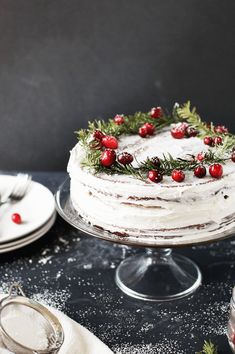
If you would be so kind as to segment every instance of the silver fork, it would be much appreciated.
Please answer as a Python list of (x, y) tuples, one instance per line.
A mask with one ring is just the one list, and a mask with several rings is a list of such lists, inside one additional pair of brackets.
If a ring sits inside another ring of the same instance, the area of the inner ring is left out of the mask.
[(29, 186), (32, 176), (28, 174), (24, 174), (20, 173), (17, 176), (16, 181), (10, 193), (6, 198), (4, 201), (0, 201), (0, 206), (2, 206), (2, 205), (10, 202), (17, 201), (21, 200), (25, 195)]

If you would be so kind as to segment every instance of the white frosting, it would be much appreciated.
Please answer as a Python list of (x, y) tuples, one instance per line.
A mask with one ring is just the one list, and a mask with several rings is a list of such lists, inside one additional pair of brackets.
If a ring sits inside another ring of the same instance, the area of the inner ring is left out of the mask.
[[(84, 155), (84, 151), (78, 143), (71, 152), (68, 169), (71, 179), (71, 198), (74, 206), (80, 215), (92, 224), (103, 228), (112, 232), (125, 233), (129, 235), (143, 235), (164, 237), (169, 236), (186, 236), (198, 234), (206, 231), (210, 232), (219, 230), (224, 231), (228, 226), (229, 219), (234, 219), (235, 207), (235, 165), (232, 161), (225, 164), (223, 179), (214, 179), (208, 176), (202, 179), (195, 178), (192, 171), (186, 172), (185, 182), (180, 183), (175, 182), (168, 176), (164, 176), (163, 182), (156, 184), (149, 181), (144, 182), (130, 176), (101, 174), (95, 175), (90, 171), (80, 166), (80, 162)], [(117, 152), (126, 151), (136, 156), (139, 163), (149, 157), (157, 156), (161, 158), (167, 151), (174, 157), (185, 157), (189, 154), (195, 154), (208, 149), (199, 138), (182, 139), (178, 140), (171, 137), (168, 128), (162, 132), (144, 140), (137, 135), (131, 136), (121, 136), (119, 143), (119, 148)]]

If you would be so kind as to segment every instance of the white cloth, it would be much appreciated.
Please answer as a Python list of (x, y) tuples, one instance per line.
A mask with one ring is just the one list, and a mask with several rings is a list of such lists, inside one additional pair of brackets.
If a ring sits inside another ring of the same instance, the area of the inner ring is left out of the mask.
[[(93, 334), (88, 330), (71, 319), (61, 312), (50, 307), (50, 311), (56, 315), (60, 322), (63, 328), (65, 335), (65, 339), (63, 344), (58, 354), (113, 354), (113, 352), (101, 341)], [(2, 342), (0, 339), (0, 354), (13, 354), (5, 348)]]

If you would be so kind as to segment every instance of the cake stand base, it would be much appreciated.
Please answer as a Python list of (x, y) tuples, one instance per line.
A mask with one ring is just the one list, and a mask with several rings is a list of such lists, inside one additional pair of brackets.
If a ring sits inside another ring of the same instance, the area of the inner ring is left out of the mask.
[(194, 262), (187, 258), (178, 254), (172, 255), (171, 249), (146, 249), (146, 253), (129, 257), (121, 262), (116, 271), (116, 283), (121, 290), (128, 295), (138, 299), (150, 301), (168, 301), (181, 298), (188, 295), (197, 289), (201, 283), (202, 278), (201, 273), (198, 267)]

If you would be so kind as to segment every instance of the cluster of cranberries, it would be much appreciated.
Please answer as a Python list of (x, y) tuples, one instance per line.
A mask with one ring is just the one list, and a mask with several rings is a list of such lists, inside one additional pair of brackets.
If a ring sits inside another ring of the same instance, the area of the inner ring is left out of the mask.
[[(153, 182), (158, 183), (162, 181), (163, 177), (162, 173), (158, 170), (150, 170), (148, 173), (148, 178)], [(172, 171), (171, 176), (173, 180), (177, 182), (181, 182), (184, 181), (185, 177), (185, 175), (183, 171), (181, 170), (176, 170), (176, 169)]]
[[(153, 182), (158, 183), (162, 181), (163, 177), (163, 176), (162, 172), (160, 168), (161, 164), (161, 160), (159, 158), (155, 157), (154, 157), (151, 161), (155, 168), (155, 169), (150, 170), (148, 173), (148, 178)], [(206, 168), (203, 164), (203, 160), (205, 160), (206, 156), (207, 155), (203, 153), (199, 153), (196, 157), (196, 160), (200, 162), (200, 164), (195, 167), (194, 172), (194, 176), (198, 178), (202, 178), (206, 176), (207, 172)], [(219, 163), (214, 163), (209, 166), (209, 174), (214, 178), (219, 179), (222, 177), (223, 173), (223, 166)], [(171, 174), (172, 180), (173, 180), (177, 182), (183, 182), (185, 178), (185, 174), (183, 170), (178, 169), (174, 169)], [(234, 163), (235, 161), (235, 148), (234, 146), (233, 153), (231, 159)]]
[[(105, 148), (102, 152), (100, 161), (103, 166), (108, 167), (112, 166), (118, 158), (118, 162), (124, 165), (128, 165), (128, 164), (132, 163), (133, 159), (132, 155), (126, 152), (124, 152), (117, 157), (115, 150), (118, 148), (118, 141), (115, 136), (106, 135), (102, 132), (99, 130), (95, 130), (92, 135), (94, 140), (91, 145), (96, 149), (100, 149)], [(124, 123), (124, 116), (119, 114), (114, 117), (114, 122), (118, 125), (120, 125)]]
[[(217, 163), (216, 163), (209, 166), (209, 172), (212, 177), (218, 179), (222, 177), (223, 173), (223, 168), (221, 164)], [(148, 178), (153, 182), (158, 183), (162, 181), (163, 177), (162, 173), (158, 170), (150, 170), (148, 173)], [(172, 180), (176, 181), (177, 182), (183, 182), (185, 178), (185, 173), (182, 171), (184, 170), (174, 169), (171, 174)], [(201, 178), (205, 177), (207, 172), (205, 166), (201, 165), (198, 165), (194, 170), (194, 174), (197, 178)]]
[(217, 145), (221, 145), (223, 142), (223, 138), (220, 136), (213, 137), (207, 136), (206, 136), (203, 141), (204, 141), (204, 144), (212, 147)]
[(145, 137), (148, 135), (153, 135), (155, 130), (155, 126), (151, 123), (147, 123), (149, 122), (145, 123), (142, 127), (140, 127), (138, 131), (140, 136), (144, 138)]
[(92, 135), (94, 140), (92, 143), (92, 145), (95, 149), (99, 149), (106, 148), (102, 153), (101, 157), (101, 161), (102, 165), (108, 167), (112, 165), (115, 162), (116, 158), (116, 154), (114, 150), (118, 148), (118, 141), (115, 136), (106, 135), (102, 132), (99, 130), (95, 130)]
[(197, 136), (198, 135), (198, 131), (192, 127), (190, 127), (188, 123), (184, 122), (180, 123), (175, 124), (171, 130), (171, 134), (173, 138), (178, 139), (188, 138)]
[[(155, 131), (155, 128), (154, 124), (150, 122), (146, 122), (144, 125), (139, 128), (138, 132), (141, 137), (144, 138), (144, 137), (153, 135)], [(150, 112), (149, 114), (151, 118), (156, 119), (160, 118), (163, 116), (163, 112), (161, 107), (153, 107)]]
[[(198, 131), (192, 127), (190, 127), (188, 123), (184, 122), (180, 123), (175, 124), (171, 130), (171, 134), (173, 138), (177, 139), (181, 139), (185, 138), (194, 137), (198, 135)], [(206, 136), (203, 141), (205, 145), (207, 145), (211, 147), (219, 145), (222, 145), (223, 141), (222, 137), (217, 135), (216, 137)], [(223, 126), (219, 125), (215, 127), (214, 128), (214, 133), (219, 134), (226, 134), (228, 133), (228, 129)]]
[[(96, 149), (100, 149), (105, 148), (102, 152), (100, 161), (103, 166), (108, 167), (112, 166), (117, 161), (123, 165), (127, 165), (133, 163), (133, 157), (129, 152), (124, 152), (117, 156), (115, 151), (118, 147), (118, 141), (115, 136), (105, 135), (101, 130), (95, 130), (92, 135), (93, 139), (92, 146)], [(176, 139), (194, 137), (198, 135), (198, 131), (185, 122), (175, 124), (171, 130), (171, 135)], [(153, 182), (158, 183), (162, 181), (163, 175), (160, 168), (161, 162), (159, 158), (155, 157), (151, 160), (154, 167), (154, 169), (148, 171), (148, 178)], [(200, 153), (195, 157), (200, 163), (194, 170), (194, 174), (197, 178), (201, 178), (205, 177), (207, 172), (206, 168), (202, 163), (205, 158), (205, 153)], [(214, 178), (220, 179), (223, 174), (223, 169), (222, 165), (218, 163), (215, 163), (209, 166), (209, 174)], [(139, 136), (144, 137), (154, 134), (155, 128), (154, 124), (148, 122), (139, 128)], [(211, 146), (219, 145), (223, 143), (223, 140), (221, 136), (212, 137), (208, 136), (204, 138), (204, 144)], [(172, 179), (177, 182), (183, 182), (185, 178), (185, 173), (179, 169), (174, 169), (171, 174)], [(155, 119), (163, 117), (163, 113), (161, 107), (153, 107), (150, 112), (150, 117)], [(223, 126), (219, 125), (213, 128), (216, 134), (227, 134), (228, 130)], [(115, 124), (120, 125), (125, 123), (124, 115), (117, 114), (114, 118)], [(21, 223), (21, 218), (16, 213), (12, 220), (17, 223)], [(235, 146), (231, 158), (234, 163), (235, 161)]]
[[(214, 137), (208, 136), (207, 135), (204, 139), (204, 144), (212, 147), (217, 145), (221, 145), (223, 142), (223, 138), (220, 136), (218, 135)], [(226, 134), (228, 133), (228, 129), (224, 126), (221, 125), (215, 126), (213, 129), (210, 123), (209, 125), (209, 127), (214, 133), (219, 134), (227, 135)]]
[(133, 160), (133, 156), (130, 153), (126, 152), (121, 153), (117, 158), (116, 153), (114, 150), (110, 149), (106, 149), (102, 152), (101, 157), (101, 164), (106, 167), (109, 167), (113, 165), (116, 160), (117, 159), (119, 160), (117, 161), (123, 165), (126, 165), (131, 164)]

